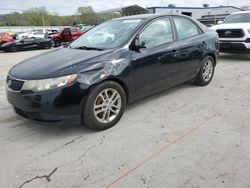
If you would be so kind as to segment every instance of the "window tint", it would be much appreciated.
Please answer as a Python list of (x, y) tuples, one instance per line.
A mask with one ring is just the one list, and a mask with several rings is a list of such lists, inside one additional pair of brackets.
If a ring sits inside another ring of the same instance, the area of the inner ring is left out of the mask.
[(172, 42), (173, 40), (172, 30), (170, 20), (169, 18), (165, 18), (163, 19), (159, 19), (153, 22), (140, 34), (139, 38), (140, 42), (145, 42), (145, 47), (148, 48), (154, 47), (165, 43)]
[(176, 26), (178, 38), (179, 40), (184, 39), (195, 36), (199, 34), (199, 31), (196, 25), (191, 21), (187, 19), (183, 18), (174, 18), (174, 21)]
[(250, 13), (242, 13), (240, 14), (232, 14), (223, 22), (226, 23), (246, 23), (250, 22)]
[(61, 32), (64, 33), (71, 33), (70, 28), (66, 28)]
[(77, 28), (75, 27), (71, 27), (70, 30), (72, 32), (77, 32)]

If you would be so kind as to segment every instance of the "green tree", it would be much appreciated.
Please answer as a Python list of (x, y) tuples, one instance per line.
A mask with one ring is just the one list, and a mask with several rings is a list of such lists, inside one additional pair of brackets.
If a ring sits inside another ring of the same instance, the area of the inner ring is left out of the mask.
[(49, 25), (49, 15), (47, 10), (46, 7), (35, 7), (23, 12), (23, 14), (25, 18), (26, 25), (40, 25), (42, 26)]
[(4, 25), (11, 26), (16, 26), (20, 25), (21, 26), (25, 24), (24, 21), (23, 14), (17, 13), (19, 12), (15, 12), (13, 13), (7, 14), (2, 17), (2, 22), (6, 24)]
[(88, 25), (95, 25), (97, 23), (98, 19), (96, 12), (95, 12), (91, 6), (86, 6), (88, 7), (78, 7), (77, 12), (76, 10), (76, 15), (77, 23), (82, 23)]

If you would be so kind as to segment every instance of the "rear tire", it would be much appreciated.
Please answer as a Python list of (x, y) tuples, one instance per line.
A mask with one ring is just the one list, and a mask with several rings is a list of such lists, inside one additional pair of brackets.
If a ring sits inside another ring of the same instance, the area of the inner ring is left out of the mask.
[(196, 84), (200, 86), (204, 86), (208, 85), (211, 81), (213, 77), (215, 68), (215, 63), (213, 57), (209, 56), (205, 57), (202, 61), (202, 65), (199, 72), (196, 77), (195, 82)]
[(106, 81), (99, 84), (90, 90), (90, 91), (86, 99), (86, 101), (82, 111), (82, 124), (87, 126), (90, 128), (98, 130), (104, 130), (109, 128), (115, 125), (121, 118), (124, 112), (124, 111), (126, 104), (126, 95), (122, 87), (117, 83), (113, 81)]

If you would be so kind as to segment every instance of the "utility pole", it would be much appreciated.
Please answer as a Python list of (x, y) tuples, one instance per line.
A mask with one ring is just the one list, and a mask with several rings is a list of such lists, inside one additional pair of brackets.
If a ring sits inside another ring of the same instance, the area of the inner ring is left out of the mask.
[(44, 14), (42, 10), (42, 19), (43, 25), (45, 28), (45, 25)]

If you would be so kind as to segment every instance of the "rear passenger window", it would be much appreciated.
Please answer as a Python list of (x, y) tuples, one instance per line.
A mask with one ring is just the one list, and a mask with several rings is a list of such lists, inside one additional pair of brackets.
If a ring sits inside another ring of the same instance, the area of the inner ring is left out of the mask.
[(197, 26), (191, 21), (187, 19), (183, 18), (174, 18), (174, 21), (176, 26), (178, 38), (180, 40), (192, 37), (198, 35), (199, 35), (199, 30)]
[(141, 41), (145, 43), (145, 47), (147, 48), (151, 48), (156, 46), (171, 42), (173, 41), (172, 30), (170, 20), (169, 18), (162, 18), (164, 19), (159, 19), (155, 21), (154, 21), (140, 34), (139, 39)]

